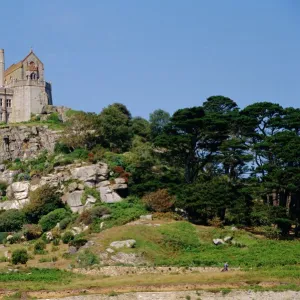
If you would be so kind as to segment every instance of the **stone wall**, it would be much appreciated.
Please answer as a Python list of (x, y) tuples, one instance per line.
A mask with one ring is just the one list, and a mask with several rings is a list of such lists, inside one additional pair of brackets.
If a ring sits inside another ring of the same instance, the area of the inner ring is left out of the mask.
[(51, 152), (54, 150), (54, 146), (60, 135), (60, 132), (51, 130), (45, 125), (43, 126), (7, 126), (0, 129), (0, 163), (6, 160), (13, 160), (17, 158), (23, 159), (36, 157), (38, 154), (44, 150)]

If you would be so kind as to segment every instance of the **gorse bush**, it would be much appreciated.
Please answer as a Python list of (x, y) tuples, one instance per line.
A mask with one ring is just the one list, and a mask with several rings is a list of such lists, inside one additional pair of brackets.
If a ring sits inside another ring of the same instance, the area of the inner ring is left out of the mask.
[(26, 264), (29, 258), (29, 256), (26, 249), (18, 249), (14, 251), (13, 250), (12, 257), (12, 263), (16, 265), (17, 264)]

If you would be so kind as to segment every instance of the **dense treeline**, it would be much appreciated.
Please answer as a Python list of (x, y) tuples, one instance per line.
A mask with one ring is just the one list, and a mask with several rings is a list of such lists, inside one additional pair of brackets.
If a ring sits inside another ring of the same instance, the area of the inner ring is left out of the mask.
[(216, 220), (227, 223), (255, 226), (277, 224), (283, 233), (287, 233), (292, 225), (297, 229), (300, 210), (300, 108), (284, 108), (277, 104), (266, 102), (254, 103), (242, 109), (231, 99), (221, 96), (214, 96), (207, 99), (202, 106), (179, 109), (171, 116), (163, 110), (157, 110), (152, 113), (148, 121), (140, 117), (133, 117), (124, 105), (116, 103), (107, 107), (99, 114), (75, 112), (70, 116), (63, 142), (68, 152), (78, 148), (86, 148), (94, 159), (106, 159), (112, 167), (118, 167), (128, 180), (131, 194), (140, 197), (160, 189), (166, 189), (176, 199), (174, 207), (184, 209), (191, 221), (203, 224)]

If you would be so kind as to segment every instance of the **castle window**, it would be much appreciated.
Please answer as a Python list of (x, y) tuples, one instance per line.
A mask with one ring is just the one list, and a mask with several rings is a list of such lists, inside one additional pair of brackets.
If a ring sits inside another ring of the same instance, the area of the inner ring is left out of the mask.
[(0, 98), (0, 107), (2, 107), (2, 98)]
[(11, 99), (6, 99), (6, 107), (11, 107)]

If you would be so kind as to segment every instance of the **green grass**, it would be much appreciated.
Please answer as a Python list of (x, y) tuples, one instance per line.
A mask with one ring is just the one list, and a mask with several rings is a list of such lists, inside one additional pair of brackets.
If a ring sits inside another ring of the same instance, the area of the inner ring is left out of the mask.
[[(111, 241), (128, 238), (132, 238), (137, 241), (136, 248), (132, 251), (137, 251), (141, 253), (150, 261), (156, 265), (199, 266), (213, 266), (222, 267), (225, 261), (229, 262), (229, 267), (240, 267), (248, 269), (253, 268), (268, 268), (271, 272), (274, 267), (292, 266), (299, 270), (300, 254), (300, 244), (298, 240), (290, 241), (270, 240), (256, 236), (242, 230), (236, 232), (226, 229), (218, 229), (210, 227), (198, 227), (186, 222), (173, 222), (175, 223), (163, 224), (159, 227), (141, 226), (126, 226), (120, 227), (116, 230), (110, 229), (107, 233), (106, 243), (108, 246)], [(212, 241), (213, 238), (226, 236), (227, 235), (233, 235), (235, 240), (244, 247), (237, 246), (230, 244), (215, 246)], [(285, 271), (290, 272), (289, 268)]]
[(17, 272), (12, 272), (8, 273), (6, 272), (0, 273), (0, 282), (22, 282), (24, 281), (29, 282), (50, 283), (48, 282), (66, 283), (70, 282), (74, 277), (79, 276), (68, 272), (56, 269), (45, 269), (29, 268), (31, 269), (27, 269)]

